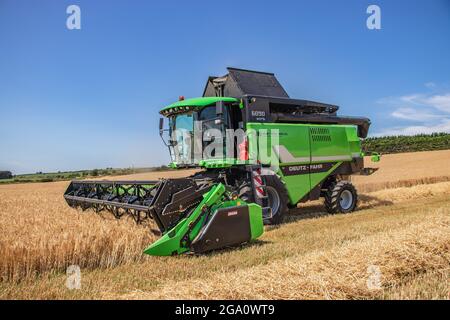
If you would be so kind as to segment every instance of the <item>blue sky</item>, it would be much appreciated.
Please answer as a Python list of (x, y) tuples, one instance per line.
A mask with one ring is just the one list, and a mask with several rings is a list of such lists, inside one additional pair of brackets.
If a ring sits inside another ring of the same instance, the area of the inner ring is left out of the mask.
[[(232, 1), (77, 1), (53, 0), (42, 1), (0, 0), (0, 170), (11, 170), (16, 173), (114, 167), (165, 165), (170, 159), (157, 133), (159, 108), (176, 100), (181, 95), (192, 97), (201, 95), (206, 79), (209, 75), (224, 75), (228, 66), (275, 72), (291, 97), (316, 100), (341, 105), (340, 114), (369, 116), (372, 120), (371, 134), (413, 134), (419, 132), (450, 131), (450, 0), (420, 1)], [(81, 30), (67, 30), (66, 25), (66, 9), (71, 3), (81, 7)], [(367, 8), (371, 3), (381, 7), (381, 30), (368, 30), (366, 26)]]

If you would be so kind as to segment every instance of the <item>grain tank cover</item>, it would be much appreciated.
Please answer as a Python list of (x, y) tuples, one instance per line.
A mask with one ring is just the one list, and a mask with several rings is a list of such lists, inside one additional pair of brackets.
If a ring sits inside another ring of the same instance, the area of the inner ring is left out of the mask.
[(289, 98), (287, 93), (278, 81), (273, 73), (255, 71), (233, 68), (229, 67), (227, 75), (220, 77), (209, 77), (203, 93), (203, 97), (216, 96), (222, 96), (240, 98), (245, 95), (254, 95)]

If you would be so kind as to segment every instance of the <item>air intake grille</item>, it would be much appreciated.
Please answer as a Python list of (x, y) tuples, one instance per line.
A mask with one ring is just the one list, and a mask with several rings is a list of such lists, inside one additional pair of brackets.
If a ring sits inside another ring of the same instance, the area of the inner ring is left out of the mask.
[(311, 140), (315, 142), (331, 142), (331, 138), (329, 128), (313, 127), (314, 128), (310, 128), (310, 130)]

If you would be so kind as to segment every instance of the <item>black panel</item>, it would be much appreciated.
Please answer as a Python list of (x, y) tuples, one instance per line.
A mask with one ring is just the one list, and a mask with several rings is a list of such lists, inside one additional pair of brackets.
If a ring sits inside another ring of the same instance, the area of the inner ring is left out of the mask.
[(366, 139), (371, 122), (368, 118), (346, 117), (337, 116), (338, 106), (314, 101), (295, 99), (290, 99), (287, 93), (278, 81), (273, 73), (255, 71), (232, 68), (227, 68), (229, 72), (227, 75), (220, 77), (209, 77), (203, 92), (203, 96), (226, 96), (233, 97), (244, 100), (246, 112), (244, 121), (249, 122), (269, 122), (292, 123), (333, 124), (345, 124), (356, 125), (358, 129), (358, 136)]
[(245, 108), (247, 114), (246, 115), (247, 122), (258, 122), (262, 123), (267, 122), (272, 122), (271, 116), (270, 113), (269, 104), (267, 100), (259, 99), (258, 100), (252, 101), (248, 104), (247, 108)]
[(247, 70), (232, 68), (227, 68), (231, 77), (240, 89), (242, 94), (271, 96), (276, 97), (283, 97), (288, 98), (289, 96), (278, 81), (273, 73), (260, 72), (256, 71)]
[(322, 183), (320, 183), (314, 187), (309, 193), (308, 196), (308, 200), (312, 201), (314, 200), (318, 200), (320, 198), (321, 192), (321, 187)]
[(160, 228), (161, 232), (163, 232), (171, 228), (179, 221), (181, 214), (178, 210), (170, 212), (164, 210), (169, 203), (176, 202), (177, 199), (182, 198), (182, 194), (178, 194), (178, 192), (188, 189), (194, 191), (196, 188), (196, 184), (192, 179), (184, 178), (178, 179), (171, 179), (163, 181), (161, 185), (155, 198), (155, 200), (150, 208), (150, 213), (157, 223)]
[(193, 241), (191, 245), (192, 250), (196, 253), (200, 253), (243, 243), (249, 241), (251, 238), (251, 233), (248, 206), (239, 206), (219, 209), (216, 214), (212, 217), (202, 229), (198, 236)]
[(361, 171), (364, 167), (364, 159), (361, 157), (357, 158), (354, 158), (352, 161), (344, 162), (333, 172), (336, 174), (349, 175), (353, 174), (357, 174), (361, 172)]
[(289, 96), (278, 81), (273, 73), (270, 73), (232, 68), (227, 68), (229, 72), (227, 75), (220, 77), (209, 77), (203, 93), (203, 97), (210, 96), (224, 96), (240, 98), (246, 94), (279, 97), (288, 98)]

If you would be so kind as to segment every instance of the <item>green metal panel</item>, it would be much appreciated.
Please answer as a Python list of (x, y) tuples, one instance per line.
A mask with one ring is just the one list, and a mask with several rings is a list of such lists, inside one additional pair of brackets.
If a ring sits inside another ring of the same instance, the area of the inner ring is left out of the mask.
[[(310, 164), (310, 148), (309, 125), (305, 124), (292, 124), (270, 123), (247, 123), (247, 129), (252, 129), (259, 133), (265, 129), (268, 133), (267, 145), (263, 147), (267, 150), (268, 156), (272, 156), (278, 158), (280, 167), (301, 164)], [(311, 190), (310, 182), (308, 174), (284, 176), (280, 169), (277, 173), (285, 184), (290, 202), (295, 203)], [(261, 156), (261, 152), (262, 146), (258, 145), (258, 159), (262, 164), (269, 165), (274, 165), (275, 163), (269, 162)], [(274, 130), (278, 130), (278, 143), (272, 143), (272, 134), (275, 133)], [(257, 142), (250, 140), (250, 143), (254, 143), (249, 146), (255, 150)]]
[[(257, 152), (257, 158), (262, 164), (269, 165), (273, 164), (269, 159), (276, 157), (277, 159), (280, 153), (284, 155), (280, 160), (280, 165), (293, 164), (309, 163), (310, 159), (310, 151), (309, 126), (300, 124), (263, 123), (247, 123), (247, 131), (254, 131), (258, 133), (258, 140), (252, 139), (249, 140), (249, 149), (253, 152)], [(265, 145), (261, 145), (260, 141), (264, 141), (259, 139), (263, 134), (267, 137)], [(278, 143), (273, 137), (277, 134), (278, 136)]]
[[(188, 217), (183, 219), (173, 228), (166, 233), (159, 239), (147, 248), (143, 253), (156, 256), (166, 256), (174, 254), (180, 254), (190, 250), (189, 245), (183, 240), (184, 236), (188, 233), (189, 240), (192, 241), (199, 233), (204, 223), (205, 215), (201, 216), (204, 210), (214, 213), (221, 208), (249, 205), (249, 219), (250, 223), (251, 241), (262, 235), (264, 231), (263, 225), (262, 210), (260, 206), (254, 203), (247, 204), (246, 202), (240, 199), (230, 200), (224, 201), (225, 186), (219, 183), (203, 196), (203, 200), (192, 213)], [(193, 226), (190, 231), (191, 225)]]
[[(166, 233), (159, 239), (144, 250), (144, 253), (156, 256), (167, 256), (175, 253), (180, 254), (189, 251), (188, 247), (182, 245), (181, 241), (188, 231), (192, 222), (193, 224), (202, 213), (202, 210), (212, 206), (220, 200), (225, 191), (225, 186), (222, 184), (218, 184), (202, 197), (204, 197), (202, 201), (188, 218), (182, 219), (176, 226)], [(195, 235), (199, 233), (202, 223), (201, 219), (190, 233), (190, 239), (192, 240)]]
[[(311, 173), (310, 176), (310, 181), (311, 189), (312, 189), (316, 186), (329, 175), (341, 164), (343, 163), (341, 162), (333, 162), (334, 164), (331, 168), (331, 169), (325, 172), (315, 173)], [(305, 194), (301, 196), (303, 197), (307, 194)], [(299, 201), (301, 199), (300, 197)]]
[(314, 163), (332, 162), (341, 161), (348, 161), (352, 159), (347, 134), (347, 126), (341, 125), (310, 125), (311, 151), (311, 162)]
[(251, 239), (253, 240), (257, 238), (263, 234), (264, 230), (262, 214), (262, 210), (260, 206), (254, 203), (249, 203), (248, 205), (249, 211), (249, 215), (251, 234)]
[(358, 150), (355, 143), (359, 143), (359, 139), (357, 135), (357, 130), (356, 126), (338, 125), (310, 125), (311, 157), (311, 163), (330, 163), (334, 164), (331, 169), (324, 173), (324, 172), (315, 173), (311, 172), (310, 177), (311, 190), (336, 169), (343, 161), (351, 161), (354, 154), (355, 156)]
[[(275, 153), (279, 161), (280, 170), (275, 171), (285, 184), (291, 204), (295, 204), (305, 196), (319, 183), (329, 175), (344, 161), (351, 161), (353, 157), (359, 157), (361, 152), (360, 140), (357, 135), (357, 127), (352, 125), (326, 125), (304, 124), (264, 123), (247, 123), (247, 129), (256, 131), (259, 136), (267, 134), (268, 138), (263, 144), (257, 138), (250, 139), (249, 144), (250, 151), (257, 154), (257, 159), (264, 165), (274, 165), (272, 161), (267, 161), (267, 157), (262, 157), (262, 152)], [(310, 165), (311, 173), (304, 171), (298, 174), (284, 174), (285, 170), (297, 165)], [(322, 170), (314, 170), (316, 164), (329, 164)], [(273, 139), (274, 128), (279, 131), (278, 142)], [(268, 130), (269, 135), (263, 130)]]
[(357, 133), (357, 127), (355, 126), (346, 126), (345, 128), (348, 142), (349, 144), (350, 152), (352, 155), (352, 157), (354, 157), (358, 154), (360, 157), (364, 157), (363, 156), (361, 148), (361, 141)]

